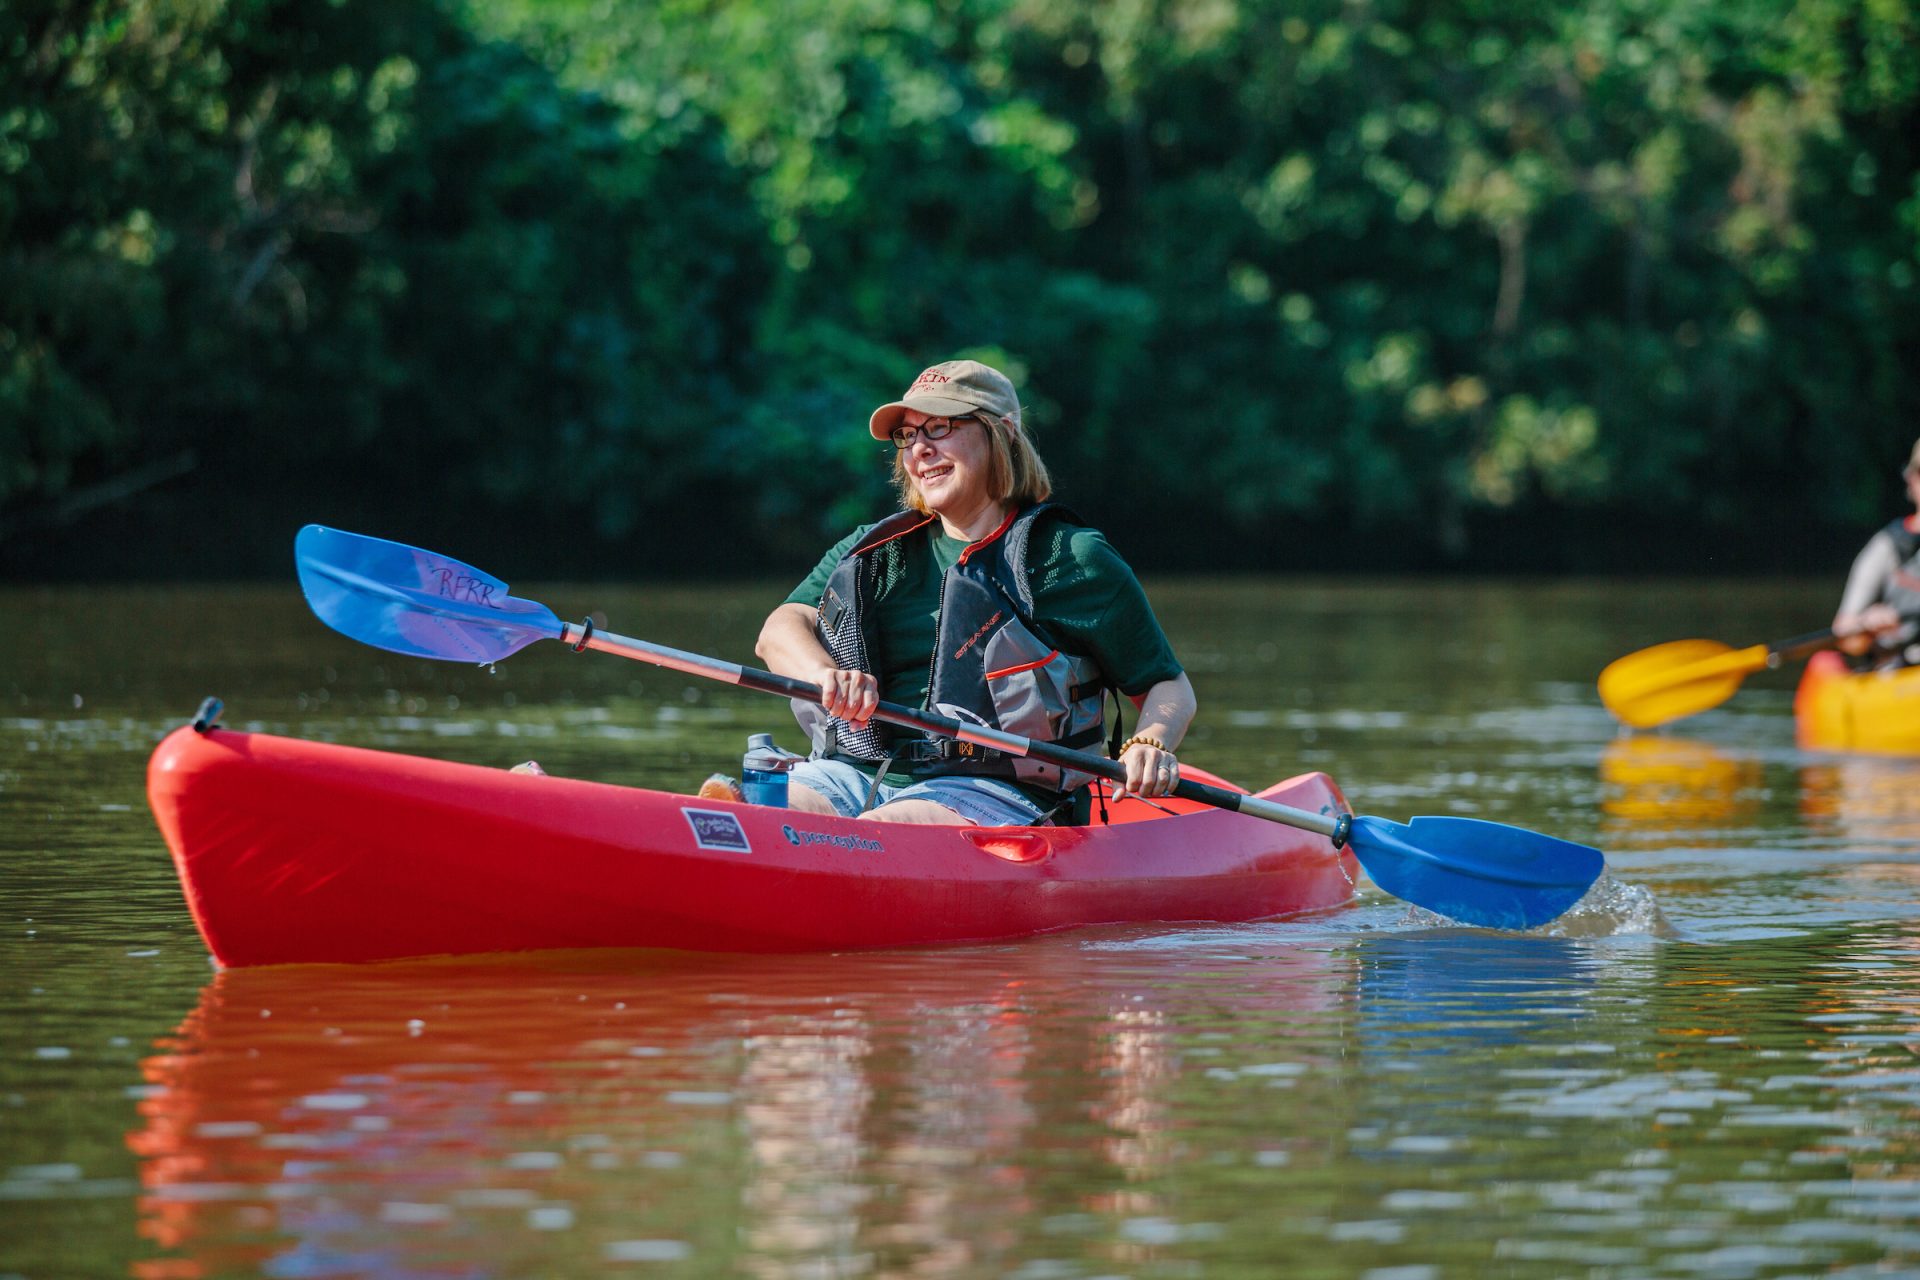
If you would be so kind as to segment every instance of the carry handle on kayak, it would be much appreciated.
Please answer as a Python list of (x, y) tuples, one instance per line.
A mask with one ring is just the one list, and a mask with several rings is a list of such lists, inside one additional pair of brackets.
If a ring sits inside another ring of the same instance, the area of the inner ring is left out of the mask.
[[(511, 596), (506, 583), (449, 557), (389, 541), (310, 524), (296, 538), (296, 566), (309, 605), (326, 624), (361, 643), (416, 657), (491, 664), (541, 639), (556, 640), (771, 694), (820, 704), (823, 692), (808, 682), (608, 632), (589, 623), (565, 624), (545, 605)], [(1529, 928), (1554, 920), (1580, 899), (1604, 869), (1604, 857), (1594, 848), (1505, 824), (1459, 817), (1417, 817), (1403, 825), (1376, 817), (1315, 813), (1193, 781), (1179, 780), (1173, 794), (1196, 802), (1314, 832), (1350, 849), (1378, 886), (1390, 894), (1454, 920), (1496, 928)], [(1115, 761), (904, 706), (881, 702), (876, 719), (1118, 781), (1125, 770)]]

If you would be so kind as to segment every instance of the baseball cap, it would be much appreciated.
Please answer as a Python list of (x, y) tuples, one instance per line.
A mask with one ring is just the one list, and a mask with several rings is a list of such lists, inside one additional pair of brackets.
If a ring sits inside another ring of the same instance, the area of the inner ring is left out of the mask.
[(920, 373), (900, 399), (879, 407), (870, 417), (870, 432), (876, 439), (886, 440), (909, 408), (931, 416), (950, 418), (984, 412), (994, 418), (1019, 420), (1020, 405), (1011, 381), (999, 371), (977, 361), (955, 360), (934, 365)]

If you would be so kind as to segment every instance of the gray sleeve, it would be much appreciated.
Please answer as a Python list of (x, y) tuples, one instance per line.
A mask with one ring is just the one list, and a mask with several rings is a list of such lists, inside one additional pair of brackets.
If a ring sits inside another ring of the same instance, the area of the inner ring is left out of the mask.
[(1885, 590), (1899, 567), (1898, 551), (1890, 535), (1882, 531), (1874, 536), (1858, 554), (1851, 568), (1838, 610), (1839, 614), (1856, 614), (1882, 599)]

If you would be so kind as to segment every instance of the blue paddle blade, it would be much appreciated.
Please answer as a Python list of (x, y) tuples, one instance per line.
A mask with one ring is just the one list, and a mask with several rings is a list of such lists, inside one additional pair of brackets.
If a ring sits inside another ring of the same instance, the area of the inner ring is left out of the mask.
[(1383, 891), (1461, 923), (1504, 929), (1528, 929), (1555, 919), (1580, 899), (1605, 867), (1602, 853), (1593, 848), (1504, 824), (1458, 817), (1417, 817), (1405, 826), (1375, 817), (1355, 817), (1349, 843), (1362, 867)]
[(542, 638), (560, 638), (563, 625), (546, 606), (510, 596), (507, 584), (458, 561), (414, 547), (310, 524), (297, 535), (295, 553), (299, 580), (312, 610), (328, 625), (357, 641), (408, 656), (477, 663), (498, 661)]

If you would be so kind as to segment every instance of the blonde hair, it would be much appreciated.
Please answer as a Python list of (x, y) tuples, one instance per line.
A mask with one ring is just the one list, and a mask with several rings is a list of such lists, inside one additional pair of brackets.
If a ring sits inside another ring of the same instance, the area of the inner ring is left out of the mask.
[[(1053, 492), (1049, 473), (1018, 415), (998, 420), (982, 413), (968, 416), (988, 433), (990, 449), (987, 480), (989, 492), (993, 499), (1017, 508), (1046, 500)], [(893, 459), (893, 482), (903, 507), (927, 515), (932, 514), (907, 468), (904, 450), (896, 450)]]

